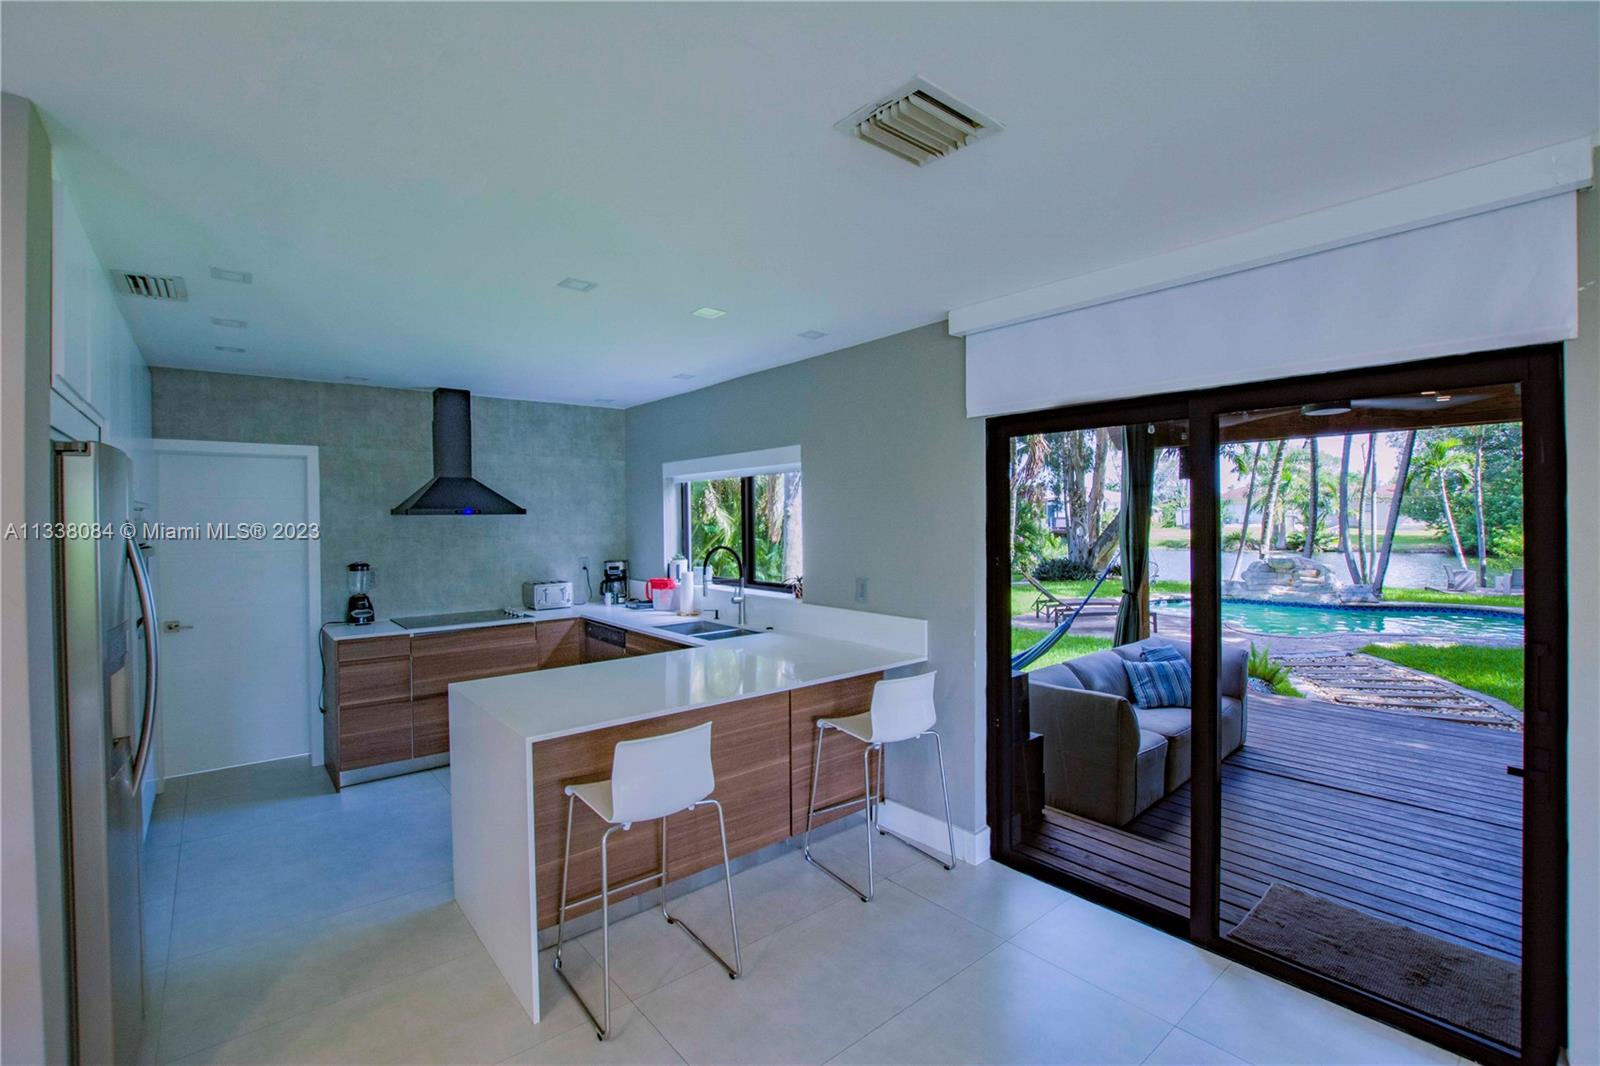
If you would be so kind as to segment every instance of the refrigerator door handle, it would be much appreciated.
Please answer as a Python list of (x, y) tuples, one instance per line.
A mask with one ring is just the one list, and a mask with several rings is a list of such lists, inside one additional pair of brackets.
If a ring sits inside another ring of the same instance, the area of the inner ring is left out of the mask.
[(142, 552), (134, 537), (126, 540), (126, 556), (132, 571), (140, 607), (145, 653), (145, 688), (142, 724), (131, 776), (131, 790), (136, 796), (140, 791), (150, 756), (157, 706), (159, 660), (156, 611), (147, 566)]

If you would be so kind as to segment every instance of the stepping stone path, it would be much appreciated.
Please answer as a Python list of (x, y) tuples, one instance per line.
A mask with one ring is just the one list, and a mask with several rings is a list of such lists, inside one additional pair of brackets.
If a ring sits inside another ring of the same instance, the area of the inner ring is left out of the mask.
[(1369, 655), (1351, 652), (1279, 653), (1272, 657), (1289, 668), (1296, 686), (1308, 696), (1338, 704), (1419, 716), (1469, 722), (1497, 728), (1522, 731), (1522, 717), (1513, 707), (1434, 676)]

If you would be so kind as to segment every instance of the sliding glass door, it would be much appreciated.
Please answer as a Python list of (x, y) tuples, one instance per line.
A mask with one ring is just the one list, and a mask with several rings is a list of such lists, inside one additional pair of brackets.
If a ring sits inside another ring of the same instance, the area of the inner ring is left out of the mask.
[[(990, 799), (996, 856), (1334, 1000), (1482, 1060), (1549, 1062), (1564, 1038), (1565, 531), (1559, 352), (1528, 349), (1410, 366), (1228, 388), (1200, 394), (991, 420), (989, 433)], [(1174, 649), (1185, 660), (1176, 672), (1159, 664)]]

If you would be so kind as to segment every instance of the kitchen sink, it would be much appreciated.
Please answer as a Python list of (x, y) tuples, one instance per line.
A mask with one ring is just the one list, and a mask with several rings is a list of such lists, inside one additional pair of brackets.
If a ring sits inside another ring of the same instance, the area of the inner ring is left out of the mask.
[(714, 640), (749, 634), (754, 631), (718, 621), (699, 620), (656, 627), (661, 632), (693, 637), (705, 640)]

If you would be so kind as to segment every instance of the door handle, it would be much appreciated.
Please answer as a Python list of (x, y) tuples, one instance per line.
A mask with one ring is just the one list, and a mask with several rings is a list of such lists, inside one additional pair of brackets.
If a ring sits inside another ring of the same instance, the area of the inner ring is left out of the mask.
[(184, 624), (177, 620), (170, 620), (163, 623), (162, 627), (164, 632), (173, 633), (194, 628), (192, 625)]
[(1507, 765), (1506, 769), (1506, 773), (1511, 776), (1519, 778), (1525, 777), (1525, 772), (1524, 767)]
[(131, 790), (135, 795), (139, 793), (151, 753), (157, 705), (159, 664), (158, 637), (155, 630), (156, 612), (148, 572), (142, 552), (137, 542), (130, 537), (126, 542), (126, 559), (132, 571), (143, 622), (145, 653), (145, 690), (142, 726), (131, 775)]

